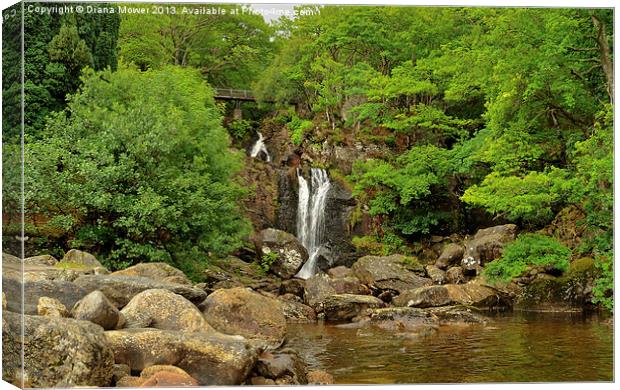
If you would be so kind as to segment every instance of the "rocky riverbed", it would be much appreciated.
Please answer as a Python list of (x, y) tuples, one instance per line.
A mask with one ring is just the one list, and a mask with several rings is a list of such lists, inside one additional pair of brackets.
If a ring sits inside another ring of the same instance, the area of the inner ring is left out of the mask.
[[(501, 254), (502, 245), (515, 237), (514, 225), (505, 225), (482, 230), (465, 242), (438, 241), (438, 255), (434, 261), (422, 263), (417, 258), (399, 255), (359, 257), (351, 267), (336, 266), (305, 280), (292, 277), (309, 255), (289, 233), (268, 229), (256, 240), (258, 253), (278, 253), (268, 273), (234, 256), (212, 262), (204, 271), (204, 283), (194, 284), (179, 270), (165, 263), (144, 263), (111, 273), (93, 255), (76, 250), (69, 251), (61, 260), (45, 255), (24, 259), (22, 281), (20, 259), (3, 253), (3, 379), (11, 383), (34, 387), (109, 386), (127, 387), (151, 386), (328, 384), (335, 382), (330, 367), (315, 367), (305, 347), (289, 340), (292, 329), (299, 329), (300, 324), (324, 324), (342, 329), (363, 329), (390, 337), (418, 339), (448, 332), (455, 326), (493, 327), (494, 320), (488, 311), (516, 308), (572, 311), (581, 308), (589, 283), (587, 267), (559, 277), (534, 268), (516, 282), (500, 286), (489, 285), (479, 273), (481, 267)], [(22, 342), (25, 348), (23, 378), (20, 373), (20, 350)], [(22, 283), (23, 287), (24, 338), (21, 337)]]

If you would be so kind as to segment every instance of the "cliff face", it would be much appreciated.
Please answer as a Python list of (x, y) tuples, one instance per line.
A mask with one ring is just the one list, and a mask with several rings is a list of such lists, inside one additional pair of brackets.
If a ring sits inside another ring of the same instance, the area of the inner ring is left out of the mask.
[[(279, 125), (266, 119), (259, 130), (263, 136), (271, 161), (267, 162), (263, 155), (256, 158), (247, 157), (245, 168), (241, 175), (252, 192), (245, 204), (247, 215), (252, 222), (256, 231), (271, 227), (297, 234), (297, 217), (299, 197), (298, 168), (303, 172), (306, 178), (310, 167), (324, 167), (330, 176), (331, 186), (327, 196), (325, 208), (326, 251), (322, 251), (322, 260), (318, 263), (321, 268), (338, 265), (351, 265), (358, 256), (351, 242), (352, 233), (366, 233), (363, 224), (352, 223), (352, 215), (356, 209), (357, 204), (344, 177), (350, 173), (355, 159), (381, 154), (381, 147), (372, 145), (368, 147), (359, 142), (336, 144), (327, 138), (321, 143), (304, 142), (299, 147), (293, 144), (288, 130), (285, 125)], [(248, 154), (259, 137), (255, 137), (246, 146)]]

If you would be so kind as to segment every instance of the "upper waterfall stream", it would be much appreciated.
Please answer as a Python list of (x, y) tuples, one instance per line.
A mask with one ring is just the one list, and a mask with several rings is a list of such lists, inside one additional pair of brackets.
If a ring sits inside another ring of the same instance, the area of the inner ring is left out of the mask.
[(324, 169), (316, 168), (311, 168), (310, 186), (299, 168), (297, 171), (299, 190), (299, 195), (297, 219), (297, 236), (301, 243), (307, 250), (309, 255), (308, 259), (296, 276), (303, 279), (307, 279), (316, 273), (316, 262), (319, 250), (324, 242), (325, 236), (325, 209), (327, 197), (331, 184), (327, 173)]
[(271, 157), (266, 147), (266, 145), (264, 141), (264, 137), (261, 132), (257, 132), (257, 133), (259, 137), (255, 144), (253, 146), (251, 150), (250, 155), (253, 159), (254, 158), (258, 157), (262, 152), (264, 154), (266, 163), (267, 162), (271, 162)]

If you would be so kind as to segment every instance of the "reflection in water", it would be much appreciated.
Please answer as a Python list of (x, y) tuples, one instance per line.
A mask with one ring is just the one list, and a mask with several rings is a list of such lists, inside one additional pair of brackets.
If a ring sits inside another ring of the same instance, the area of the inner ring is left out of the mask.
[(580, 314), (554, 314), (512, 313), (497, 317), (488, 325), (442, 326), (437, 333), (423, 337), (408, 337), (372, 328), (349, 329), (321, 324), (300, 324), (289, 326), (288, 345), (302, 352), (310, 367), (324, 369), (331, 373), (339, 384), (439, 383), (491, 382), (612, 381), (613, 368), (613, 327), (596, 317), (585, 317)]

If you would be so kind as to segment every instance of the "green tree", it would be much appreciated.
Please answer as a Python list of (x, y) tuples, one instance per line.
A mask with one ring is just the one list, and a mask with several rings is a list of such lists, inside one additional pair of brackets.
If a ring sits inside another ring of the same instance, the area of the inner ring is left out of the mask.
[(64, 247), (80, 248), (97, 253), (112, 269), (140, 261), (164, 261), (177, 263), (204, 258), (208, 252), (225, 253), (238, 246), (247, 231), (248, 225), (241, 215), (238, 204), (245, 191), (231, 179), (241, 165), (241, 156), (228, 150), (229, 137), (221, 125), (221, 115), (213, 100), (211, 88), (200, 78), (199, 71), (174, 67), (166, 67), (160, 70), (141, 72), (126, 67), (117, 71), (90, 72), (86, 74), (81, 91), (71, 97), (67, 110), (54, 115), (49, 121), (44, 138), (26, 146), (26, 169), (27, 207), (30, 212), (48, 217), (48, 222), (39, 229), (56, 229)]

